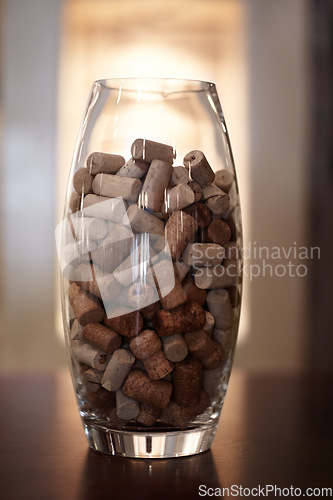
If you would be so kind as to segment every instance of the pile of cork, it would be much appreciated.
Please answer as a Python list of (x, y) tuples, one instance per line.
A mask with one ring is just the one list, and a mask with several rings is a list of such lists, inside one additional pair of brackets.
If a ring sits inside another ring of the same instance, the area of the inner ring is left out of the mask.
[(217, 394), (224, 368), (233, 345), (233, 323), (238, 302), (237, 233), (233, 212), (236, 200), (231, 200), (230, 189), (234, 181), (233, 173), (228, 170), (213, 171), (202, 151), (192, 151), (184, 157), (182, 166), (172, 166), (176, 155), (172, 146), (138, 138), (132, 145), (130, 161), (126, 161), (121, 155), (94, 151), (87, 159), (86, 166), (77, 170), (73, 178), (73, 190), (69, 203), (69, 216), (76, 247), (76, 257), (71, 264), (71, 273), (68, 278), (69, 318), (69, 349), (85, 410), (118, 425), (133, 423), (148, 427), (164, 425), (184, 427), (209, 407)]

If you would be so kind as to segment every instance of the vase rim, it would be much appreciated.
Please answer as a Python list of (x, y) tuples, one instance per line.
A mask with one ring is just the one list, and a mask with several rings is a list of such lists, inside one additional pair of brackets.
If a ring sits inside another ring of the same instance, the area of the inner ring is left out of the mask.
[(166, 78), (154, 77), (150, 78), (140, 77), (125, 77), (123, 78), (108, 78), (95, 80), (94, 84), (110, 90), (115, 89), (119, 89), (131, 91), (144, 91), (168, 93), (171, 92), (200, 92), (211, 89), (215, 89), (215, 83), (201, 80), (177, 78)]

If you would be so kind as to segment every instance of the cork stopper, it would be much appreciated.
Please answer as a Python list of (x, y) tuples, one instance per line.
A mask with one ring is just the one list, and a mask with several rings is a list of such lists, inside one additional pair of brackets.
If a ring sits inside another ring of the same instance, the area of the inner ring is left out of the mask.
[(172, 259), (177, 260), (179, 259), (186, 246), (190, 241), (194, 235), (197, 229), (197, 224), (194, 218), (190, 216), (190, 215), (183, 211), (178, 210), (173, 212), (166, 224), (165, 229), (165, 236), (168, 242)]
[(174, 426), (182, 428), (186, 427), (191, 420), (198, 415), (204, 412), (211, 402), (208, 395), (203, 389), (200, 393), (199, 401), (197, 405), (192, 407), (187, 407), (179, 405), (173, 401), (169, 404), (167, 408), (160, 413), (160, 419), (164, 422)]
[(203, 203), (194, 203), (189, 207), (185, 208), (185, 212), (192, 216), (196, 222), (199, 228), (205, 228), (211, 223), (212, 217), (211, 213), (207, 206)]
[(188, 407), (197, 405), (199, 401), (202, 378), (202, 365), (199, 360), (190, 357), (180, 362), (175, 364), (173, 375), (174, 388), (173, 399), (176, 403), (182, 406)]
[(136, 420), (143, 425), (147, 427), (153, 426), (155, 423), (160, 413), (160, 410), (151, 406), (147, 404), (142, 403), (140, 406), (140, 412)]
[(165, 377), (172, 372), (174, 365), (166, 357), (163, 351), (159, 350), (156, 354), (144, 360), (144, 365), (147, 372), (151, 380), (157, 380)]
[(203, 365), (206, 369), (212, 369), (222, 365), (225, 359), (225, 355), (220, 345), (212, 339), (206, 331), (202, 330), (198, 330), (198, 331), (186, 333), (184, 337), (186, 343), (189, 351), (194, 357), (200, 360)]
[(127, 308), (123, 307), (118, 307), (118, 315), (112, 318), (104, 318), (104, 324), (111, 329), (122, 335), (126, 337), (135, 337), (142, 330), (143, 326), (143, 320), (141, 315), (139, 311), (131, 311)]
[(70, 304), (73, 308), (76, 317), (81, 325), (85, 325), (92, 322), (102, 322), (104, 315), (104, 310), (102, 306), (98, 300), (93, 296), (81, 289), (76, 283), (71, 283), (69, 290), (69, 300)]
[(74, 176), (73, 181), (73, 185), (76, 192), (81, 195), (82, 194), (87, 194), (92, 192), (92, 189), (93, 177), (89, 172), (88, 168), (83, 167), (83, 168), (78, 169)]
[(142, 403), (145, 403), (155, 408), (162, 409), (168, 406), (171, 396), (173, 387), (171, 382), (160, 380), (152, 381), (147, 374), (140, 370), (132, 369), (122, 387), (122, 391), (125, 395), (134, 399)]
[(82, 338), (87, 342), (97, 347), (108, 354), (112, 354), (114, 351), (120, 347), (122, 341), (120, 335), (99, 323), (90, 323), (85, 325), (82, 332)]
[(205, 313), (202, 307), (196, 302), (182, 305), (168, 311), (166, 310), (160, 310), (155, 313), (154, 322), (155, 329), (159, 336), (173, 335), (179, 333), (189, 332), (199, 330), (205, 323)]
[(146, 329), (141, 332), (137, 337), (133, 338), (130, 342), (130, 347), (132, 351), (136, 358), (141, 360), (145, 360), (149, 358), (161, 350), (162, 343), (158, 335), (152, 330)]

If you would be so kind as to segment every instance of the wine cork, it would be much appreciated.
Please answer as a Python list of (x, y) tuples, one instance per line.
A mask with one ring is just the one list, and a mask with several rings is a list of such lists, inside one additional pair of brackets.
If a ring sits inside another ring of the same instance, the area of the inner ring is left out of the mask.
[(121, 286), (112, 274), (104, 273), (95, 265), (93, 268), (90, 262), (88, 263), (81, 263), (75, 270), (74, 279), (77, 285), (99, 298), (101, 299), (104, 304), (113, 300), (120, 292), (122, 287)]
[(191, 267), (191, 266), (185, 263), (184, 262), (184, 261), (180, 259), (174, 262), (174, 270), (175, 276), (177, 276), (180, 282), (182, 282), (187, 274)]
[(172, 171), (172, 166), (166, 162), (158, 159), (154, 159), (151, 164), (148, 171), (143, 185), (138, 204), (141, 208), (155, 212), (160, 212), (164, 197), (164, 190), (168, 187)]
[(187, 264), (195, 268), (203, 267), (208, 266), (215, 266), (221, 263), (223, 259), (224, 255), (224, 250), (222, 246), (218, 244), (212, 243), (189, 243), (182, 254), (181, 259)]
[(208, 407), (210, 403), (210, 399), (207, 393), (203, 389), (200, 393), (199, 401), (197, 405), (192, 407), (186, 407), (179, 405), (173, 401), (169, 404), (167, 408), (162, 411), (159, 417), (161, 421), (174, 426), (182, 428), (187, 426), (189, 422), (197, 416), (204, 412)]
[(101, 173), (112, 174), (116, 174), (119, 170), (125, 163), (125, 159), (121, 155), (105, 153), (101, 152), (93, 152), (88, 156), (87, 161), (87, 168), (90, 174), (95, 175)]
[(182, 305), (170, 310), (160, 310), (155, 313), (154, 320), (155, 329), (158, 335), (162, 337), (179, 333), (189, 332), (199, 330), (205, 323), (205, 316), (203, 308), (198, 304), (194, 302)]
[(219, 367), (214, 369), (208, 370), (207, 369), (203, 370), (203, 380), (202, 384), (205, 391), (211, 398), (216, 397), (218, 389), (221, 383), (222, 379), (223, 371), (223, 367)]
[(236, 205), (231, 199), (228, 207), (223, 213), (219, 215), (219, 218), (224, 220), (226, 221), (231, 217), (233, 217), (233, 213), (235, 210), (237, 205)]
[(143, 361), (146, 370), (151, 380), (157, 380), (165, 377), (172, 372), (174, 366), (166, 357), (163, 351), (164, 350), (160, 350), (150, 357), (144, 360)]
[(133, 230), (138, 233), (148, 233), (160, 235), (164, 235), (164, 222), (160, 219), (152, 214), (144, 210), (133, 204), (129, 207), (125, 216), (124, 217), (123, 222), (125, 225), (125, 218), (127, 217), (128, 222)]
[(158, 254), (163, 253), (168, 255), (169, 249), (168, 244), (166, 240), (163, 235), (155, 235), (151, 233), (150, 232), (149, 239), (156, 254)]
[(225, 245), (230, 239), (231, 235), (231, 231), (229, 226), (224, 220), (214, 219), (209, 225), (207, 231), (207, 240), (221, 245)]
[(167, 296), (171, 292), (175, 285), (176, 280), (174, 276), (174, 268), (172, 262), (170, 258), (163, 258), (164, 256), (162, 252), (151, 259), (151, 265), (149, 271), (146, 278), (149, 283), (153, 286), (156, 286), (157, 292), (160, 298)]
[(147, 427), (150, 427), (154, 425), (160, 413), (160, 410), (153, 407), (149, 405), (142, 403), (140, 405), (140, 412), (136, 420), (143, 425)]
[(74, 310), (70, 303), (66, 304), (66, 312), (65, 310), (66, 318), (67, 318), (70, 323), (71, 321), (71, 327), (73, 323), (73, 322), (76, 318)]
[(102, 378), (101, 383), (104, 388), (109, 391), (116, 391), (121, 388), (121, 387), (132, 367), (135, 361), (135, 356), (126, 349), (118, 349), (114, 351), (114, 352), (108, 364), (107, 365)]
[(118, 306), (115, 312), (115, 316), (111, 318), (104, 318), (104, 324), (111, 329), (122, 335), (126, 337), (133, 337), (137, 335), (142, 330), (143, 326), (143, 320), (141, 314), (137, 311), (132, 311), (126, 307)]
[(130, 348), (136, 357), (141, 360), (145, 360), (160, 351), (162, 346), (161, 340), (155, 332), (151, 330), (146, 329), (141, 332), (137, 337), (133, 338), (130, 342)]
[(216, 343), (218, 347), (210, 353), (210, 356), (205, 358), (203, 364), (206, 369), (212, 369), (223, 366), (225, 364), (226, 358), (226, 354), (219, 344), (217, 343)]
[(74, 359), (91, 367), (99, 371), (103, 371), (105, 369), (108, 358), (108, 355), (104, 352), (87, 343), (82, 342), (78, 340), (74, 340), (71, 344), (72, 355)]
[(234, 180), (234, 174), (226, 169), (223, 169), (216, 172), (215, 173), (215, 177), (214, 184), (220, 188), (220, 189), (226, 193), (228, 193), (232, 184)]
[(187, 300), (187, 294), (185, 290), (177, 277), (175, 276), (174, 278), (175, 284), (174, 288), (171, 291), (171, 292), (166, 295), (161, 297), (160, 300), (161, 304), (164, 309), (172, 309), (186, 302)]
[[(156, 291), (152, 287), (152, 286), (147, 283), (143, 283), (139, 281), (132, 284), (129, 288), (127, 295), (127, 299), (129, 304), (135, 309), (140, 310), (144, 308), (157, 303), (159, 298)], [(154, 312), (159, 308), (154, 307)]]
[(215, 318), (215, 324), (216, 328), (223, 330), (230, 328), (232, 326), (233, 320), (234, 315), (233, 310), (227, 290), (222, 288), (220, 289), (212, 290), (208, 293), (207, 298), (207, 303), (209, 311)]
[(224, 288), (236, 285), (237, 283), (237, 270), (234, 266), (228, 267), (222, 265), (218, 265), (213, 267), (206, 267), (200, 268), (195, 272), (194, 278), (196, 286), (202, 289), (211, 289)]
[(142, 403), (145, 403), (155, 408), (162, 409), (167, 407), (170, 401), (173, 387), (172, 383), (164, 380), (151, 380), (147, 374), (134, 368), (129, 374), (122, 387), (122, 393)]
[(203, 198), (205, 201), (209, 210), (215, 214), (221, 214), (225, 212), (229, 207), (230, 199), (229, 195), (225, 193), (216, 186), (213, 183), (203, 188)]
[(96, 281), (93, 268), (90, 261), (86, 262), (82, 262), (76, 267), (75, 272), (73, 277), (73, 281), (84, 290), (85, 290), (99, 298), (100, 298), (100, 293), (98, 285)]
[(216, 328), (215, 327), (213, 334), (213, 339), (220, 344), (226, 354), (227, 355), (228, 355), (231, 349), (233, 341), (233, 332), (232, 328), (229, 328), (224, 330)]
[(206, 300), (207, 294), (208, 293), (204, 290), (200, 289), (196, 286), (192, 277), (193, 276), (189, 276), (184, 279), (183, 283), (183, 287), (187, 297), (186, 303), (194, 302), (198, 303), (201, 306), (203, 306)]
[(93, 412), (97, 409), (105, 415), (109, 415), (115, 407), (115, 393), (110, 393), (101, 387), (96, 391), (92, 391), (87, 389), (87, 399), (92, 408)]
[[(62, 259), (63, 265), (63, 270), (65, 270), (68, 265), (74, 267), (74, 268), (78, 266), (82, 263), (86, 263), (86, 264), (90, 262), (90, 256), (89, 252), (93, 250), (98, 247), (97, 242), (93, 240), (87, 241), (75, 241), (72, 243), (68, 244), (63, 247)], [(73, 278), (69, 278), (69, 270), (66, 271), (66, 277), (67, 275), (69, 280)]]
[(130, 255), (126, 257), (114, 271), (113, 274), (119, 283), (124, 287), (128, 287), (138, 280), (140, 280), (141, 275), (140, 260), (140, 253), (138, 247), (134, 246), (131, 250)]
[(189, 173), (193, 180), (198, 183), (201, 187), (205, 187), (213, 182), (215, 178), (215, 175), (204, 154), (201, 151), (195, 150), (190, 152), (185, 156), (183, 161), (184, 165), (189, 171)]
[(207, 206), (212, 213), (221, 215), (227, 211), (229, 204), (229, 199), (226, 197), (229, 195), (219, 195), (217, 196), (211, 197), (206, 200), (206, 202)]
[(181, 210), (187, 207), (192, 204), (195, 200), (195, 196), (193, 191), (190, 187), (185, 184), (179, 184), (166, 192), (164, 202), (162, 206), (162, 213), (166, 213), (168, 214), (173, 212), (176, 210)]
[(172, 362), (175, 363), (179, 362), (185, 359), (188, 353), (187, 346), (182, 335), (180, 334), (176, 334), (168, 336), (162, 338), (163, 346), (164, 353), (167, 359)]
[(238, 307), (238, 305), (240, 305), (241, 300), (241, 296), (237, 286), (233, 286), (235, 287), (228, 287), (227, 289), (232, 306), (234, 308)]
[(84, 384), (88, 390), (92, 392), (97, 392), (100, 388), (101, 390), (101, 381), (103, 373), (103, 372), (97, 370), (92, 368), (91, 368), (83, 372), (82, 376)]
[(83, 207), (85, 216), (93, 217), (102, 219), (117, 223), (121, 222), (126, 212), (127, 207), (127, 203), (121, 198), (110, 198), (93, 194), (89, 194), (84, 197), (83, 202)]
[(165, 357), (161, 349), (162, 345), (161, 341), (154, 331), (150, 330), (145, 330), (138, 336), (131, 340), (130, 347), (133, 353), (138, 359), (143, 360), (145, 368), (149, 376), (153, 381), (164, 377), (173, 370), (173, 366)]
[(240, 259), (242, 253), (235, 242), (229, 242), (229, 241), (223, 244), (224, 250), (224, 258), (228, 260), (236, 260)]
[(138, 179), (134, 179), (107, 174), (100, 173), (96, 175), (93, 181), (92, 186), (93, 192), (97, 195), (99, 195), (111, 198), (120, 197), (128, 201), (137, 201), (142, 187), (142, 182)]
[(104, 271), (111, 274), (129, 254), (133, 244), (133, 233), (129, 228), (120, 223), (115, 226), (114, 231), (110, 232), (98, 247), (91, 251), (92, 262)]
[(82, 334), (83, 326), (79, 323), (77, 319), (74, 319), (74, 320), (71, 326), (69, 336), (70, 340), (81, 340), (82, 342)]
[(81, 195), (82, 194), (87, 194), (92, 192), (92, 189), (93, 177), (89, 172), (87, 168), (79, 168), (74, 175), (73, 181), (73, 185), (76, 192)]
[(156, 142), (150, 140), (140, 139), (136, 139), (133, 143), (131, 147), (131, 151), (132, 157), (136, 160), (143, 161), (147, 163), (151, 163), (155, 159), (161, 160), (171, 165), (176, 155), (174, 150), (172, 146)]
[(198, 227), (201, 228), (206, 228), (210, 223), (212, 219), (212, 216), (210, 211), (204, 203), (195, 203), (189, 207), (185, 209), (185, 212), (192, 216), (196, 222)]
[(109, 318), (119, 315), (119, 307), (124, 308), (122, 307), (126, 307), (126, 311), (128, 312), (133, 311), (133, 307), (130, 306), (128, 302), (128, 292), (129, 288), (121, 286), (121, 289), (117, 296), (113, 298), (111, 302), (104, 303), (104, 307), (106, 312), (106, 316)]
[(107, 353), (107, 354), (111, 354), (117, 349), (121, 346), (122, 339), (117, 333), (104, 326), (99, 323), (90, 323), (85, 325), (82, 332), (82, 336), (83, 340), (93, 345), (99, 349)]
[(153, 320), (154, 315), (160, 308), (159, 302), (158, 302), (151, 304), (141, 309), (140, 310), (140, 314), (141, 312), (142, 316), (146, 323), (148, 322), (152, 322)]
[(240, 279), (240, 283), (242, 278), (241, 273), (241, 261), (237, 260), (232, 260), (226, 259), (223, 261), (223, 265), (227, 270), (228, 275), (235, 278), (235, 283), (231, 286), (236, 286), (238, 276)]
[(211, 336), (213, 332), (215, 325), (215, 321), (214, 317), (210, 312), (206, 311), (205, 310), (205, 315), (206, 321), (202, 329)]
[(102, 321), (104, 316), (104, 312), (103, 308), (98, 300), (80, 288), (76, 283), (72, 283), (69, 288), (69, 301), (74, 310), (76, 317), (81, 325), (85, 325), (92, 322), (98, 322)]
[(149, 167), (149, 164), (132, 158), (126, 162), (115, 175), (122, 177), (127, 177), (131, 178), (140, 179), (145, 175)]
[(70, 196), (69, 207), (72, 213), (76, 213), (77, 211), (81, 210), (81, 207), (83, 196), (76, 191), (73, 191)]
[(220, 345), (216, 342), (203, 330), (199, 330), (194, 332), (189, 332), (185, 334), (184, 339), (187, 345), (189, 351), (195, 358), (199, 359), (205, 368), (210, 369), (216, 368), (222, 365), (225, 359), (225, 355)]
[(106, 221), (102, 219), (98, 218), (88, 217), (83, 216), (82, 212), (80, 212), (80, 216), (74, 217), (71, 218), (76, 238), (83, 241), (92, 239), (95, 240), (100, 240), (106, 237), (108, 233), (108, 225)]
[(230, 228), (231, 234), (230, 240), (231, 242), (235, 242), (237, 241), (238, 231), (233, 216), (224, 217), (224, 216), (222, 213), (223, 218)]
[(85, 262), (87, 261), (86, 257), (88, 257), (90, 262), (91, 256), (89, 252), (90, 252), (94, 250), (99, 246), (100, 242), (96, 240), (88, 239), (85, 239), (81, 240), (76, 240), (75, 243), (78, 251), (79, 257), (80, 262)]
[(173, 167), (170, 183), (170, 185), (174, 187), (175, 186), (182, 184), (187, 184), (189, 181), (189, 174), (187, 169), (182, 166)]
[(179, 259), (186, 246), (191, 240), (195, 233), (197, 229), (197, 224), (195, 220), (189, 215), (182, 211), (174, 211), (168, 220), (165, 227), (165, 236), (168, 242), (172, 259), (177, 260)]
[(150, 259), (155, 256), (155, 251), (150, 247), (148, 242), (143, 238), (143, 240), (139, 245), (137, 241), (133, 242), (130, 255), (115, 269), (113, 273), (118, 282), (125, 286), (129, 286), (138, 281), (143, 280), (153, 282), (152, 272), (149, 266)]
[(121, 286), (113, 275), (114, 274), (103, 272), (96, 264), (93, 266), (95, 279), (99, 290), (99, 295), (96, 293), (97, 296), (100, 296), (104, 303), (113, 301), (121, 292)]
[(197, 405), (199, 401), (202, 379), (202, 364), (198, 359), (188, 358), (174, 365), (173, 379), (174, 386), (173, 397), (174, 402), (182, 406), (188, 407)]
[(193, 190), (195, 197), (195, 203), (199, 202), (201, 200), (203, 192), (201, 187), (198, 183), (194, 181), (190, 181), (189, 183), (188, 181), (188, 186)]
[(116, 398), (117, 416), (121, 419), (125, 420), (129, 420), (136, 419), (140, 412), (140, 407), (137, 401), (124, 395), (120, 389), (116, 393)]

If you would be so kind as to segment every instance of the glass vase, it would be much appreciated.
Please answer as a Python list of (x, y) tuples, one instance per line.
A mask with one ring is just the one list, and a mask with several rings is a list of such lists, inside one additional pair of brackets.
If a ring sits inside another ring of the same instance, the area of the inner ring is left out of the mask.
[(215, 84), (208, 82), (166, 79), (111, 79), (94, 82), (82, 123), (70, 172), (63, 220), (56, 231), (62, 278), (62, 305), (65, 337), (74, 388), (85, 433), (90, 447), (105, 454), (144, 458), (162, 458), (192, 455), (209, 449), (217, 427), (230, 376), (238, 329), (241, 298), (241, 218), (236, 174), (226, 126)]

